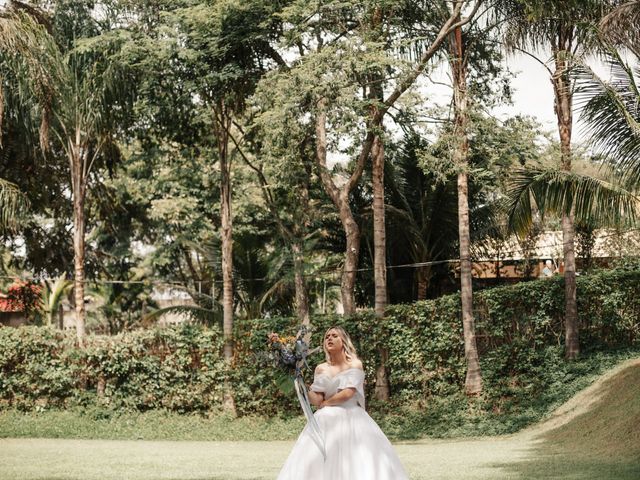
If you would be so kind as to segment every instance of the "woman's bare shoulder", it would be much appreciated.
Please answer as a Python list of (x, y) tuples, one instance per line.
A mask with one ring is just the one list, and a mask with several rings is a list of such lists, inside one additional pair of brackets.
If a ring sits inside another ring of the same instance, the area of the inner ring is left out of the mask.
[(353, 368), (363, 370), (363, 365), (361, 360), (357, 358), (354, 359), (350, 361), (350, 368)]
[(329, 368), (329, 364), (327, 362), (323, 362), (323, 363), (317, 365), (315, 371), (316, 374), (324, 373), (328, 372)]

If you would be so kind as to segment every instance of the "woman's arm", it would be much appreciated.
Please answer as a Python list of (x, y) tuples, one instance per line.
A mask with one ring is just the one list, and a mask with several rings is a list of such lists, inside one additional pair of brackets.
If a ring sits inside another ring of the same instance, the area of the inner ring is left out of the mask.
[[(312, 391), (309, 387), (308, 392), (309, 401), (313, 406), (319, 407), (321, 403), (324, 399), (324, 392), (318, 392)], [(322, 364), (318, 364), (314, 372), (314, 382), (318, 376), (322, 375), (325, 371), (326, 366), (323, 362)]]
[(356, 393), (356, 389), (349, 387), (337, 393), (328, 399), (322, 401), (319, 405), (320, 407), (340, 405), (353, 397)]
[(309, 390), (308, 393), (309, 400), (311, 404), (317, 407), (319, 407), (323, 401), (324, 399), (324, 394), (319, 392), (316, 392)]

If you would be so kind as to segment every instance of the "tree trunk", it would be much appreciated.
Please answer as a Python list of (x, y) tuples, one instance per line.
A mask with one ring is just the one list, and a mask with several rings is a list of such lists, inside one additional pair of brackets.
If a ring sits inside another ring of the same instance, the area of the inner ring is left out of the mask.
[[(555, 71), (552, 79), (555, 97), (555, 111), (557, 118), (561, 149), (561, 168), (566, 171), (571, 171), (572, 152), (571, 148), (572, 128), (572, 100), (571, 83), (569, 78), (567, 56), (571, 48), (572, 41), (571, 30), (559, 31), (558, 46), (554, 48)], [(570, 359), (576, 359), (579, 355), (579, 335), (577, 307), (575, 250), (573, 211), (568, 214), (563, 212), (562, 219), (565, 292), (565, 358)]]
[[(372, 150), (373, 215), (374, 231), (374, 270), (375, 292), (375, 315), (378, 321), (384, 322), (387, 304), (386, 244), (384, 189), (384, 146), (381, 136), (376, 136)], [(390, 397), (387, 363), (388, 359), (388, 349), (382, 345), (379, 350), (380, 360), (376, 374), (375, 398), (381, 401), (388, 401)]]
[(417, 301), (424, 300), (427, 298), (427, 292), (429, 287), (430, 273), (430, 266), (419, 266), (417, 270)]
[(472, 274), (470, 252), (469, 216), (468, 203), (468, 181), (466, 172), (459, 172), (458, 177), (458, 206), (459, 228), (460, 256), (461, 296), (461, 302), (466, 362), (467, 360), (467, 371), (465, 383), (466, 394), (479, 394), (482, 390), (482, 380), (475, 334), (475, 325), (473, 313)]
[(470, 395), (482, 393), (482, 379), (476, 341), (473, 311), (472, 276), (470, 248), (470, 229), (468, 199), (468, 140), (467, 136), (468, 114), (468, 104), (466, 78), (466, 62), (463, 49), (462, 28), (457, 27), (451, 40), (451, 64), (454, 89), (455, 127), (457, 143), (454, 153), (454, 161), (459, 170), (457, 183), (458, 197), (458, 212), (460, 257), (461, 303), (467, 373), (465, 383), (465, 391)]
[(292, 246), (294, 261), (295, 288), (296, 308), (298, 319), (302, 325), (308, 326), (310, 325), (309, 304), (307, 287), (304, 275), (304, 260), (302, 252), (302, 247), (298, 241), (293, 241)]
[(86, 149), (81, 145), (81, 132), (77, 129), (75, 138), (68, 138), (68, 157), (70, 164), (73, 200), (73, 211), (74, 233), (73, 241), (74, 253), (74, 294), (76, 321), (76, 331), (78, 344), (84, 348), (86, 337), (84, 295), (85, 272), (84, 268), (85, 250), (85, 232), (86, 226), (85, 211), (86, 185), (85, 162)]
[(339, 212), (341, 222), (345, 231), (346, 241), (346, 246), (345, 259), (341, 283), (341, 297), (345, 316), (355, 313), (356, 309), (355, 297), (354, 293), (356, 281), (360, 243), (360, 232), (359, 227), (354, 219), (348, 203), (348, 193), (341, 201)]
[(386, 245), (385, 216), (384, 193), (384, 146), (380, 137), (376, 137), (372, 151), (373, 167), (372, 179), (373, 187), (373, 228), (374, 250), (374, 269), (375, 291), (375, 313), (377, 317), (384, 317), (387, 304)]
[(85, 222), (84, 199), (84, 192), (80, 189), (74, 189), (73, 207), (74, 215), (74, 289), (77, 339), (80, 346), (84, 347), (86, 338), (85, 317), (84, 292), (85, 274), (84, 266), (85, 252)]
[[(231, 194), (231, 162), (228, 154), (229, 136), (229, 130), (231, 126), (231, 118), (226, 114), (224, 105), (219, 108), (215, 131), (217, 140), (221, 175), (220, 189), (221, 193), (221, 232), (223, 288), (223, 336), (224, 342), (223, 353), (227, 368), (231, 368), (234, 354), (233, 333), (233, 262)], [(223, 405), (224, 410), (233, 415), (236, 414), (235, 402), (231, 384), (227, 381), (224, 388)]]
[(326, 114), (327, 101), (323, 98), (318, 101), (318, 109), (316, 117), (316, 159), (319, 169), (319, 174), (324, 188), (337, 209), (345, 233), (346, 245), (345, 257), (341, 282), (341, 297), (345, 316), (355, 313), (355, 300), (354, 293), (357, 271), (360, 242), (360, 231), (351, 211), (349, 203), (349, 196), (352, 189), (360, 178), (366, 157), (368, 157), (373, 141), (373, 135), (368, 135), (359, 158), (357, 168), (342, 188), (337, 187), (327, 167), (326, 159), (327, 155)]

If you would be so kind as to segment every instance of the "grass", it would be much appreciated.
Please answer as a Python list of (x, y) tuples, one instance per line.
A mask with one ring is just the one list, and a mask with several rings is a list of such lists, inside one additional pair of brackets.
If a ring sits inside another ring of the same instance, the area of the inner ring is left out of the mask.
[(556, 429), (545, 436), (550, 448), (566, 450), (573, 455), (578, 455), (582, 452), (589, 452), (589, 457), (596, 456), (600, 458), (619, 458), (628, 457), (640, 460), (640, 367), (629, 367), (602, 385), (602, 396), (598, 403), (591, 409), (571, 422)]
[[(583, 412), (567, 410), (560, 422), (555, 418), (536, 429), (529, 429), (514, 435), (487, 437), (473, 439), (423, 440), (397, 444), (396, 449), (412, 480), (532, 480), (536, 479), (611, 480), (637, 480), (640, 475), (640, 362), (636, 361), (633, 367), (622, 368), (607, 380), (599, 380), (593, 387), (573, 399), (576, 405), (589, 405)], [(216, 442), (128, 440), (95, 440), (7, 438), (0, 440), (0, 480), (113, 480), (117, 479), (144, 480), (265, 480), (275, 478), (292, 445), (293, 441), (234, 442), (230, 441)], [(190, 428), (205, 428), (206, 420), (190, 419), (180, 426), (181, 436)], [(147, 416), (146, 421), (164, 422), (162, 416)], [(252, 424), (245, 423), (243, 428), (250, 429)]]
[(295, 438), (305, 424), (304, 417), (280, 418), (269, 418), (248, 416), (235, 419), (220, 414), (209, 417), (193, 414), (183, 415), (165, 411), (150, 411), (142, 413), (105, 411), (97, 409), (47, 410), (36, 412), (21, 412), (10, 410), (0, 412), (0, 437), (9, 438), (60, 438), (122, 440), (170, 440), (193, 441), (238, 441), (289, 440)]
[(638, 480), (640, 476), (640, 362), (628, 367), (600, 385), (594, 405), (568, 422), (543, 434), (540, 439), (541, 443), (534, 449), (532, 457), (521, 462), (512, 463), (503, 466), (518, 478), (563, 479), (597, 479)]

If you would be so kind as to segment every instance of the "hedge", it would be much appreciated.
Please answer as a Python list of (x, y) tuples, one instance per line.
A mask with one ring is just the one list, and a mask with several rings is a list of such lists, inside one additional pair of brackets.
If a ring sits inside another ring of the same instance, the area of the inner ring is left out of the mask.
[[(0, 408), (17, 408), (27, 410), (99, 404), (105, 407), (137, 411), (164, 409), (180, 412), (211, 412), (221, 409), (223, 384), (227, 379), (235, 390), (237, 408), (240, 414), (298, 413), (294, 395), (280, 390), (278, 373), (263, 360), (267, 332), (296, 333), (295, 320), (290, 318), (263, 318), (236, 321), (236, 346), (233, 368), (227, 369), (222, 357), (222, 339), (219, 330), (192, 324), (127, 332), (116, 336), (90, 336), (84, 349), (77, 348), (73, 334), (42, 327), (0, 328)], [(341, 324), (350, 332), (365, 364), (368, 396), (372, 393), (380, 346), (386, 346), (390, 352), (388, 364), (393, 404), (404, 404), (434, 396), (460, 392), (464, 380), (465, 368), (459, 295), (451, 295), (436, 299), (389, 307), (385, 320), (376, 320), (369, 309), (347, 318), (336, 315), (315, 316), (312, 320), (314, 331), (312, 343), (317, 344), (328, 327)], [(544, 375), (540, 375), (550, 351), (563, 343), (564, 286), (562, 277), (534, 281), (476, 292), (474, 299), (477, 337), (487, 395), (508, 399), (511, 390), (526, 385), (532, 395), (545, 388)], [(608, 271), (578, 278), (578, 306), (582, 349), (586, 352), (640, 347), (640, 271)], [(319, 354), (311, 363), (323, 360)]]

